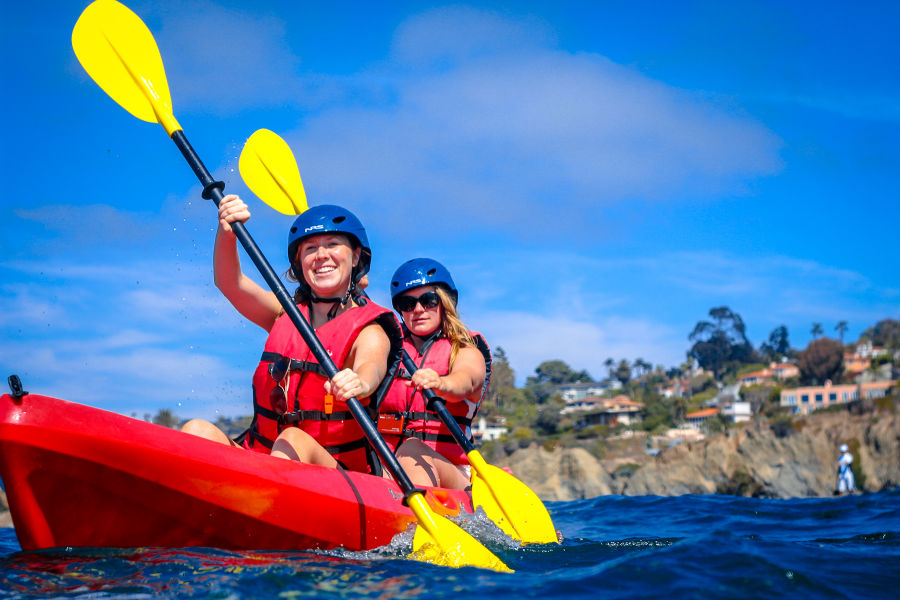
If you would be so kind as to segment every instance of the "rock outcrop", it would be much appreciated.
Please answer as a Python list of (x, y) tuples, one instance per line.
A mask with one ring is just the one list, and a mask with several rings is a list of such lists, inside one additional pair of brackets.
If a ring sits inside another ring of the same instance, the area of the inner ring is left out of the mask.
[(12, 521), (7, 502), (6, 496), (3, 490), (4, 489), (0, 489), (0, 527), (12, 527)]
[(509, 468), (545, 500), (572, 500), (607, 494), (642, 495), (667, 495), (720, 493), (779, 498), (829, 496), (835, 491), (837, 450), (840, 443), (847, 443), (854, 456), (857, 487), (870, 492), (900, 486), (900, 419), (897, 403), (882, 403), (880, 408), (821, 413), (773, 425), (754, 423), (696, 442), (677, 445), (661, 452), (656, 456), (631, 457), (626, 469), (616, 467), (614, 461), (600, 461), (581, 448), (559, 448), (549, 451), (536, 445), (516, 452), (496, 463)]

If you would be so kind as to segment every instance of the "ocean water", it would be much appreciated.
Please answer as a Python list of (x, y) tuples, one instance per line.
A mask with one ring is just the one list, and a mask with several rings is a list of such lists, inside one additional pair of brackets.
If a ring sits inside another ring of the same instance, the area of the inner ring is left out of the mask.
[(389, 548), (371, 552), (235, 552), (212, 549), (61, 549), (22, 553), (11, 528), (0, 529), (0, 599), (13, 598), (392, 598), (612, 598), (900, 598), (900, 489), (886, 492), (835, 498), (779, 500), (752, 499), (723, 496), (639, 497), (608, 496), (582, 501), (547, 503), (555, 523), (565, 538), (561, 545), (520, 547), (477, 520), (464, 524), (517, 572), (509, 575), (475, 568), (451, 569), (400, 558), (410, 545), (409, 534), (400, 535)]

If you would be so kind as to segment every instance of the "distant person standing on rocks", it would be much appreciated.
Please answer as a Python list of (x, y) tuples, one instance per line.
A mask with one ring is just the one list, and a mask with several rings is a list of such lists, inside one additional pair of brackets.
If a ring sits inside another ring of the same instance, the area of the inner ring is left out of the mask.
[(853, 461), (853, 456), (849, 451), (847, 444), (841, 444), (840, 449), (841, 455), (838, 461), (838, 493), (842, 495), (846, 493), (853, 493), (855, 489), (854, 475), (851, 469), (851, 465)]

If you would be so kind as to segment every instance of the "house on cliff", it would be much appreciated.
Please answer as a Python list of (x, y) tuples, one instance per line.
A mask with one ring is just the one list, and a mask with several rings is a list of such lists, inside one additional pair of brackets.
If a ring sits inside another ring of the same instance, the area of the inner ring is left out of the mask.
[(628, 396), (621, 394), (611, 399), (592, 396), (566, 403), (565, 407), (559, 412), (563, 415), (571, 415), (576, 422), (576, 427), (582, 427), (599, 424), (614, 426), (618, 424), (629, 425), (640, 421), (644, 403), (631, 400)]
[(708, 421), (718, 416), (719, 412), (719, 407), (711, 407), (688, 413), (685, 416), (685, 420), (689, 426), (699, 431), (708, 431), (709, 426)]
[(781, 381), (793, 377), (799, 376), (799, 369), (797, 365), (785, 362), (771, 362), (769, 367), (742, 375), (738, 378), (740, 387), (769, 383), (773, 383), (777, 380)]
[(780, 405), (789, 408), (793, 414), (809, 414), (813, 411), (837, 404), (843, 404), (860, 399), (872, 399), (886, 396), (891, 390), (897, 386), (897, 380), (835, 385), (828, 381), (822, 386), (810, 386), (781, 390)]
[(563, 401), (567, 403), (580, 401), (590, 397), (599, 396), (608, 391), (620, 389), (623, 385), (617, 380), (607, 380), (600, 382), (581, 382), (566, 384), (562, 384), (555, 387), (555, 391), (558, 392)]
[(499, 439), (508, 433), (508, 429), (505, 424), (505, 418), (499, 416), (494, 422), (488, 422), (485, 417), (480, 417), (475, 425), (472, 429), (473, 436), (476, 443), (490, 441)]

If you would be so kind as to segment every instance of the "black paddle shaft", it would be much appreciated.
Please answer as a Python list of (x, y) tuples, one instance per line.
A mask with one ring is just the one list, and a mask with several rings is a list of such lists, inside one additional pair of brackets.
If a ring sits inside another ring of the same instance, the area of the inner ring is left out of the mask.
[[(445, 401), (440, 397), (431, 389), (422, 389), (423, 396), (428, 400), (428, 408), (437, 414), (440, 419), (449, 430), (454, 438), (460, 445), (467, 455), (476, 448), (465, 435), (454, 418), (446, 407)], [(403, 362), (407, 371), (412, 375), (418, 368), (405, 349), (403, 351)]]
[[(283, 284), (251, 236), (242, 222), (235, 222), (230, 224), (234, 233), (287, 314), (318, 361), (326, 371), (329, 379), (338, 373), (338, 369), (316, 335), (310, 324), (299, 310)], [(345, 402), (369, 441), (373, 446), (384, 464), (406, 495), (421, 492), (413, 484), (357, 399), (352, 397)], [(203, 198), (213, 200), (217, 208), (224, 196), (224, 183), (213, 179), (211, 175), (184, 135), (183, 131), (179, 130), (172, 134), (172, 139), (183, 155), (203, 186)]]

